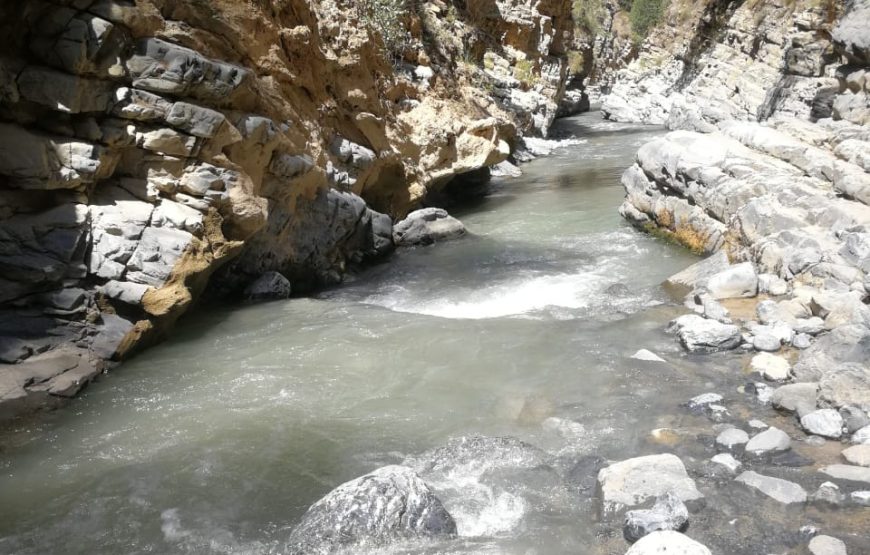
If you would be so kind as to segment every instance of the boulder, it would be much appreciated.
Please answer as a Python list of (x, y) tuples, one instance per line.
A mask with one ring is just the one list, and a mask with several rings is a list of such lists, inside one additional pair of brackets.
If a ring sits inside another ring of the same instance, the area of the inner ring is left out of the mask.
[(784, 451), (790, 449), (791, 441), (788, 435), (781, 430), (775, 427), (771, 427), (766, 430), (752, 437), (746, 445), (745, 449), (749, 453), (757, 455), (765, 454), (777, 451)]
[(782, 381), (787, 379), (790, 374), (790, 365), (785, 358), (767, 353), (760, 353), (752, 358), (750, 365), (752, 371), (757, 372), (767, 379), (773, 381)]
[(771, 404), (776, 408), (787, 411), (802, 414), (810, 412), (816, 408), (816, 403), (818, 388), (818, 383), (796, 383), (780, 386), (771, 394)]
[(705, 288), (714, 299), (720, 299), (750, 297), (756, 296), (758, 292), (758, 277), (752, 264), (747, 261), (730, 267), (713, 275), (706, 281)]
[(809, 552), (813, 555), (847, 555), (847, 551), (845, 543), (838, 539), (827, 535), (817, 535), (811, 539), (808, 545)]
[(839, 411), (843, 419), (848, 432), (853, 433), (862, 428), (870, 424), (870, 417), (865, 410), (854, 406), (847, 405), (842, 407), (841, 407)]
[(282, 299), (289, 298), (292, 292), (291, 284), (288, 279), (278, 272), (271, 271), (263, 274), (246, 288), (244, 294), (246, 299), (254, 301)]
[(834, 407), (849, 405), (870, 409), (870, 367), (866, 363), (846, 363), (830, 369), (823, 374), (820, 383), (819, 397)]
[(673, 531), (657, 531), (643, 537), (628, 550), (625, 555), (712, 555), (710, 550), (706, 547), (681, 533)]
[(657, 499), (651, 509), (635, 510), (626, 512), (623, 531), (624, 537), (630, 542), (635, 542), (641, 538), (653, 532), (666, 530), (683, 531), (689, 526), (689, 513), (684, 503), (676, 496), (669, 492)]
[(427, 538), (452, 537), (456, 535), (456, 524), (441, 502), (424, 482), (409, 468), (401, 466), (386, 466), (337, 487), (310, 507), (290, 536), (285, 548), (290, 555), (308, 555), (332, 553), (354, 545), (364, 544), (368, 548), (387, 545), (396, 541)]
[(649, 499), (661, 496), (670, 492), (685, 502), (703, 498), (694, 481), (689, 477), (681, 460), (673, 454), (662, 454), (638, 457), (614, 463), (598, 472), (598, 481), (605, 513), (618, 511), (623, 507), (632, 507), (642, 504)]
[(807, 492), (799, 485), (789, 481), (773, 477), (765, 476), (752, 471), (745, 471), (734, 480), (757, 490), (783, 504), (802, 503), (807, 500)]
[(393, 241), (398, 246), (426, 245), (441, 241), (445, 241), (460, 238), (466, 234), (466, 229), (462, 223), (448, 214), (445, 210), (438, 208), (426, 208), (409, 213), (407, 217), (394, 225), (393, 230)]
[(844, 424), (839, 412), (833, 409), (820, 409), (811, 412), (800, 418), (801, 425), (807, 432), (813, 434), (833, 439), (837, 439), (841, 437)]
[(810, 498), (813, 502), (832, 505), (839, 505), (844, 501), (845, 497), (842, 493), (837, 485), (831, 482), (824, 482), (819, 487), (816, 492), (811, 495)]
[(676, 332), (684, 348), (690, 352), (696, 353), (713, 352), (733, 349), (739, 346), (742, 340), (740, 329), (736, 325), (724, 324), (692, 314), (681, 316), (669, 325), (669, 331)]

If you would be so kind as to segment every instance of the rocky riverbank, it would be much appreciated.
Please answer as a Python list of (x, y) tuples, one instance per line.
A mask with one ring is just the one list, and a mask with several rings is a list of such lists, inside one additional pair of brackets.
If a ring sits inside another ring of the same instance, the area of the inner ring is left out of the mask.
[(438, 0), (413, 3), (413, 9), (392, 9), (388, 3), (335, 1), (245, 2), (86, 1), (42, 0), (0, 8), (0, 28), (8, 42), (0, 63), (0, 245), (0, 409), (6, 415), (67, 398), (113, 364), (170, 332), (172, 325), (209, 289), (212, 299), (238, 295), (247, 287), (261, 298), (270, 287), (283, 294), (338, 282), (350, 268), (390, 253), (393, 247), (392, 223), (462, 177), (503, 162), (527, 135), (545, 135), (557, 112), (567, 78), (566, 49), (573, 27), (568, 4), (542, 1), (532, 8), (508, 0), (463, 8)]

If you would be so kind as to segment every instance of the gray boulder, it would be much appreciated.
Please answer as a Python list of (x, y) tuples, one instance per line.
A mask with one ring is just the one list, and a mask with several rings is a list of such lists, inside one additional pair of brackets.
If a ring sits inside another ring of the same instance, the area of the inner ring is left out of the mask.
[(795, 383), (781, 386), (775, 390), (771, 396), (771, 403), (775, 408), (791, 412), (796, 412), (800, 415), (810, 412), (816, 408), (816, 401), (818, 389), (818, 383)]
[(633, 507), (644, 503), (649, 499), (671, 493), (683, 501), (690, 501), (702, 498), (703, 496), (687, 473), (682, 461), (674, 454), (662, 454), (638, 457), (614, 463), (598, 472), (598, 481), (605, 513), (618, 511), (623, 507)]
[(841, 437), (844, 424), (843, 420), (839, 412), (833, 409), (820, 409), (811, 412), (805, 415), (800, 419), (801, 425), (807, 432), (813, 434), (833, 439), (837, 439)]
[(705, 546), (695, 541), (681, 533), (673, 531), (657, 531), (643, 537), (628, 550), (625, 555), (659, 555), (663, 554), (672, 555), (711, 555), (711, 551)]
[(466, 234), (466, 229), (462, 223), (448, 214), (445, 210), (438, 208), (426, 208), (412, 212), (403, 220), (395, 224), (393, 228), (393, 241), (398, 246), (428, 245), (436, 242), (460, 238)]
[(721, 299), (747, 297), (753, 297), (757, 295), (759, 282), (758, 277), (752, 264), (748, 262), (744, 262), (730, 267), (711, 276), (706, 283), (706, 288), (711, 296), (715, 299)]
[(635, 542), (641, 538), (653, 532), (665, 530), (683, 531), (688, 527), (689, 519), (689, 512), (685, 505), (680, 498), (669, 492), (659, 497), (651, 509), (635, 510), (626, 513), (623, 531), (625, 539), (631, 542)]
[(757, 490), (783, 504), (802, 503), (807, 500), (807, 492), (799, 485), (788, 481), (773, 477), (765, 476), (752, 471), (745, 471), (734, 480)]
[(287, 542), (286, 551), (291, 555), (329, 554), (354, 545), (373, 547), (384, 546), (396, 541), (424, 538), (451, 537), (456, 536), (456, 524), (441, 502), (424, 482), (410, 468), (401, 466), (386, 466), (339, 486), (309, 508)]
[(278, 272), (272, 271), (263, 274), (246, 288), (244, 295), (246, 299), (255, 301), (281, 299), (285, 299), (291, 296), (292, 290), (291, 284), (288, 279)]
[(690, 352), (696, 353), (711, 352), (734, 349), (740, 345), (742, 338), (740, 330), (737, 326), (721, 323), (717, 321), (703, 318), (693, 314), (688, 314), (675, 319), (669, 327), (669, 331), (676, 332), (683, 346)]
[(777, 451), (784, 451), (790, 449), (791, 441), (788, 435), (779, 428), (771, 427), (766, 430), (752, 437), (746, 445), (746, 451), (753, 454), (759, 455)]

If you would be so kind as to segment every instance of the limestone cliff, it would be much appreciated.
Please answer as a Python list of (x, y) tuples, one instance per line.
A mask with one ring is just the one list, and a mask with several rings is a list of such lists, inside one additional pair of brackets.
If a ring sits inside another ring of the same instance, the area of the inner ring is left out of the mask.
[(195, 0), (31, 0), (0, 5), (0, 28), (6, 41), (0, 64), (0, 362), (0, 399), (26, 404), (73, 394), (104, 368), (103, 361), (121, 359), (135, 347), (160, 336), (210, 286), (216, 294), (237, 290), (264, 272), (278, 270), (299, 289), (338, 281), (349, 266), (392, 250), (391, 223), (458, 176), (502, 162), (523, 134), (544, 135), (554, 119), (567, 74), (565, 50), (573, 29), (568, 3), (552, 0), (413, 1), (359, 0)]

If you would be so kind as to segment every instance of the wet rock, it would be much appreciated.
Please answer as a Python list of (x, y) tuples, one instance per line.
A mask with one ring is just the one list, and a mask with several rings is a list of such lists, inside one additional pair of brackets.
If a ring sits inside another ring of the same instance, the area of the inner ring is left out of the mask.
[(773, 355), (766, 353), (760, 353), (752, 358), (750, 365), (752, 371), (757, 372), (767, 379), (773, 381), (781, 381), (785, 380), (789, 377), (791, 368), (787, 360), (780, 356)]
[(752, 264), (748, 262), (744, 262), (730, 267), (711, 276), (706, 282), (705, 287), (711, 296), (715, 299), (721, 299), (747, 297), (753, 297), (757, 295), (758, 289), (758, 277)]
[(813, 555), (847, 555), (847, 551), (845, 543), (838, 539), (825, 535), (818, 535), (811, 539), (808, 545), (809, 552)]
[(749, 435), (744, 431), (737, 428), (729, 428), (719, 434), (716, 439), (716, 444), (730, 450), (731, 449), (744, 445), (749, 441)]
[(639, 457), (614, 463), (599, 472), (598, 478), (604, 513), (617, 511), (624, 507), (634, 507), (651, 498), (657, 497), (669, 492), (675, 495), (684, 502), (703, 498), (694, 481), (689, 477), (681, 460), (673, 454), (662, 454)]
[(771, 404), (776, 408), (787, 411), (802, 414), (810, 412), (815, 409), (818, 387), (818, 383), (796, 383), (782, 386), (776, 389), (771, 396)]
[(852, 502), (862, 506), (870, 507), (870, 491), (855, 491), (850, 494), (850, 498)]
[(711, 551), (706, 547), (681, 533), (673, 531), (658, 531), (645, 536), (638, 541), (627, 551), (625, 555), (658, 555), (666, 553), (669, 555), (711, 555)]
[(629, 358), (639, 360), (653, 362), (666, 362), (666, 361), (654, 353), (650, 351), (645, 349), (640, 349)]
[(796, 348), (801, 350), (809, 348), (811, 345), (812, 338), (808, 334), (800, 333), (795, 335), (794, 339), (792, 341), (792, 346)]
[(865, 484), (870, 486), (870, 468), (866, 467), (840, 464), (836, 464), (823, 467), (818, 471), (834, 479)]
[(278, 272), (271, 271), (265, 273), (247, 287), (244, 294), (246, 299), (254, 301), (281, 299), (289, 298), (292, 292), (291, 284), (288, 279)]
[(842, 455), (850, 464), (867, 467), (870, 467), (870, 444), (861, 444), (849, 447), (842, 451)]
[(758, 287), (759, 293), (767, 293), (774, 296), (778, 296), (785, 295), (788, 291), (788, 283), (778, 276), (771, 274), (759, 274), (758, 279)]
[(843, 418), (846, 428), (849, 433), (853, 433), (860, 429), (870, 424), (870, 416), (868, 416), (867, 412), (858, 407), (848, 405), (840, 408), (839, 412)]
[(387, 466), (361, 477), (342, 484), (311, 506), (291, 534), (286, 546), (288, 553), (295, 555), (326, 554), (357, 544), (364, 544), (368, 547), (383, 546), (398, 540), (425, 538), (452, 537), (456, 535), (456, 523), (430, 488), (410, 468), (399, 466)]
[(749, 427), (755, 429), (763, 430), (769, 427), (766, 423), (760, 420), (756, 419), (753, 419), (748, 422)]
[(393, 238), (395, 245), (400, 246), (427, 245), (432, 243), (460, 238), (466, 234), (466, 229), (462, 223), (448, 214), (445, 210), (438, 208), (425, 208), (411, 213), (403, 220), (395, 224), (393, 228)]
[(819, 398), (836, 407), (847, 405), (863, 407), (870, 407), (870, 369), (864, 362), (864, 364), (856, 363), (850, 363), (842, 364), (825, 372), (820, 381)]
[(599, 455), (589, 455), (578, 460), (569, 470), (566, 477), (566, 481), (581, 492), (592, 492), (595, 488), (597, 484), (597, 477), (598, 473), (603, 467), (607, 466), (607, 460)]
[(799, 485), (789, 481), (773, 477), (765, 476), (752, 471), (747, 471), (739, 475), (735, 480), (761, 492), (770, 497), (783, 504), (802, 503), (807, 500), (807, 495), (804, 489)]
[(780, 350), (781, 346), (781, 340), (773, 334), (762, 332), (754, 335), (753, 334), (752, 347), (759, 351), (770, 352), (776, 352)]
[(739, 461), (734, 458), (731, 454), (727, 453), (721, 453), (714, 456), (710, 459), (714, 464), (720, 465), (728, 469), (732, 474), (736, 472), (742, 465)]
[(665, 495), (658, 497), (651, 509), (633, 510), (626, 513), (623, 530), (624, 538), (630, 542), (635, 542), (641, 538), (653, 532), (667, 530), (683, 532), (689, 525), (689, 513), (684, 503), (676, 496), (667, 492)]
[(683, 346), (690, 352), (697, 353), (706, 353), (733, 349), (739, 346), (742, 339), (740, 330), (737, 326), (725, 324), (692, 314), (681, 316), (669, 325), (669, 331), (677, 333)]
[(839, 505), (844, 501), (845, 497), (840, 491), (839, 487), (835, 484), (831, 482), (823, 482), (816, 492), (811, 495), (811, 500), (815, 502), (833, 505)]
[(712, 404), (721, 403), (723, 399), (721, 395), (714, 393), (705, 393), (694, 397), (687, 402), (687, 406), (689, 409), (694, 411), (702, 409)]
[(752, 437), (746, 445), (745, 449), (749, 453), (757, 455), (769, 453), (773, 451), (784, 451), (790, 449), (791, 441), (788, 435), (781, 430), (775, 427), (771, 427), (766, 430)]
[(820, 409), (809, 413), (800, 418), (801, 426), (809, 433), (833, 439), (838, 439), (842, 436), (843, 421), (838, 411), (831, 409)]
[(870, 444), (870, 424), (854, 432), (851, 438), (851, 442), (857, 444)]

